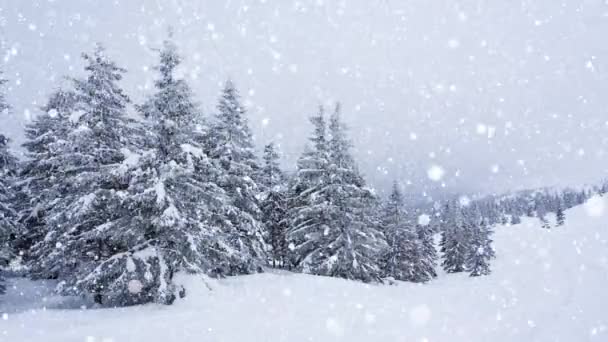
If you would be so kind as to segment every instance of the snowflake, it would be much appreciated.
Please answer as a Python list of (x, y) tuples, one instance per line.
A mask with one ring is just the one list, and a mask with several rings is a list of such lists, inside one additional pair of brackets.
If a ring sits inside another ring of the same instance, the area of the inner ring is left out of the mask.
[(426, 226), (430, 223), (431, 219), (429, 215), (425, 214), (421, 214), (423, 215), (419, 215), (418, 220), (417, 219), (418, 224), (422, 226)]
[(427, 170), (427, 174), (428, 178), (435, 182), (440, 181), (443, 177), (445, 173), (444, 169), (441, 167), (437, 165), (433, 165)]
[(128, 289), (130, 293), (134, 294), (138, 294), (142, 291), (143, 287), (143, 285), (139, 280), (133, 279), (128, 282)]

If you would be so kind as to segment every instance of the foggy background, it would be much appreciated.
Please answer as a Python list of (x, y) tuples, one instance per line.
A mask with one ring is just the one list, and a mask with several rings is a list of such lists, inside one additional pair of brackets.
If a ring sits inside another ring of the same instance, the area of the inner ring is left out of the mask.
[(527, 1), (435, 0), (272, 1), (268, 0), (210, 1), (97, 0), (52, 0), (46, 1), (0, 0), (0, 67), (9, 80), (7, 96), (14, 110), (0, 119), (0, 129), (13, 139), (13, 148), (19, 151), (23, 136), (22, 127), (37, 114), (51, 90), (67, 83), (63, 77), (82, 74), (81, 52), (90, 52), (95, 42), (103, 42), (111, 56), (128, 71), (122, 84), (135, 104), (151, 93), (157, 54), (150, 49), (158, 47), (171, 26), (184, 61), (181, 71), (192, 87), (205, 115), (213, 114), (219, 90), (227, 78), (233, 79), (242, 94), (259, 151), (271, 139), (280, 144), (286, 168), (292, 170), (311, 130), (307, 117), (316, 112), (319, 103), (333, 107), (335, 100), (342, 103), (344, 117), (349, 126), (358, 162), (370, 184), (382, 191), (396, 178), (410, 195), (473, 192), (487, 193), (542, 186), (594, 183), (607, 176), (608, 112), (607, 60), (608, 56), (608, 3), (597, 0), (535, 0)]

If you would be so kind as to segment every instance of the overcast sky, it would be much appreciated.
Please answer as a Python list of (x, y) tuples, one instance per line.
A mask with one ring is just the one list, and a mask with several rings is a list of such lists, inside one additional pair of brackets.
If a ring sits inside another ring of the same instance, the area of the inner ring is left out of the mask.
[(135, 102), (150, 94), (156, 56), (151, 48), (157, 47), (171, 25), (175, 32), (175, 38), (185, 59), (181, 72), (193, 88), (205, 114), (212, 114), (221, 84), (230, 76), (240, 89), (259, 146), (272, 139), (281, 144), (287, 167), (292, 167), (310, 131), (307, 117), (315, 112), (318, 105), (341, 101), (360, 165), (370, 183), (382, 190), (396, 178), (415, 195), (426, 189), (483, 193), (550, 185), (572, 185), (598, 181), (608, 175), (608, 111), (608, 4), (599, 0), (533, 0), (529, 1), (435, 0), (362, 0), (342, 1), (240, 0), (236, 1), (84, 0), (0, 0), (1, 66), (9, 80), (8, 98), (14, 108), (10, 115), (0, 119), (0, 128), (18, 144), (23, 141), (22, 129), (52, 89), (64, 84), (63, 76), (81, 74), (80, 52), (89, 51), (97, 40), (104, 43), (113, 57), (129, 71), (122, 84)]

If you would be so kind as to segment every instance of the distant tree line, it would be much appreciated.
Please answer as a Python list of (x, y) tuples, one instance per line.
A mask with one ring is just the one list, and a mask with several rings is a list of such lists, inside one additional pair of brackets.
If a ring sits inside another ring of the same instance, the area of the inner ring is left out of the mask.
[(599, 186), (595, 186), (578, 189), (567, 188), (560, 190), (546, 188), (531, 190), (526, 190), (506, 195), (494, 195), (472, 200), (473, 206), (477, 207), (490, 224), (519, 224), (522, 217), (534, 217), (540, 220), (544, 228), (551, 228), (546, 216), (550, 213), (554, 213), (556, 219), (555, 225), (560, 226), (564, 224), (565, 220), (565, 215), (564, 211), (578, 205), (582, 204), (593, 195), (598, 194), (604, 194), (608, 188), (608, 182)]

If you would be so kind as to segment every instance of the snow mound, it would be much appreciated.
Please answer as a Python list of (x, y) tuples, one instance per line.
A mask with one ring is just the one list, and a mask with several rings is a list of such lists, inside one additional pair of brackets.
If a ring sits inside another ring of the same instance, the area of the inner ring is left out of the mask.
[[(179, 281), (188, 289), (187, 297), (171, 306), (150, 305), (117, 309), (82, 310), (57, 307), (41, 310), (46, 301), (29, 301), (18, 293), (32, 284), (20, 279), (10, 279), (9, 295), (0, 298), (0, 310), (7, 313), (0, 322), (0, 340), (7, 341), (134, 341), (439, 341), (608, 341), (608, 216), (603, 209), (607, 203), (605, 198), (594, 198), (591, 203), (566, 211), (566, 226), (543, 230), (537, 219), (524, 219), (521, 225), (497, 227), (494, 238), (497, 255), (491, 276), (471, 278), (464, 274), (449, 275), (441, 273), (436, 280), (424, 285), (400, 283), (396, 286), (370, 285), (356, 282), (277, 271), (218, 280), (205, 279), (199, 276), (181, 275)], [(6, 303), (11, 303), (9, 311), (4, 310)]]

